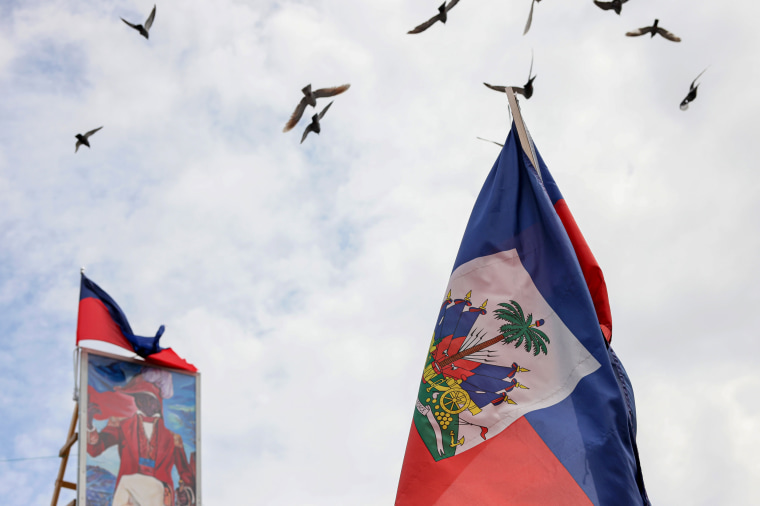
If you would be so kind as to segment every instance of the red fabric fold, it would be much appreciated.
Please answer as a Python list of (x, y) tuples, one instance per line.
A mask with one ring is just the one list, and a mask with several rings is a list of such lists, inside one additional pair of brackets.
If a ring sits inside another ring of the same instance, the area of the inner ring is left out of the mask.
[(83, 340), (95, 340), (107, 342), (123, 348), (129, 351), (134, 351), (133, 347), (124, 336), (120, 328), (113, 319), (105, 305), (99, 300), (95, 298), (90, 297), (80, 300), (77, 325), (76, 344)]
[(589, 246), (582, 234), (564, 199), (556, 201), (554, 207), (569, 237), (579, 262), (594, 305), (601, 330), (609, 345), (612, 334), (612, 323), (611, 312), (606, 285), (602, 271)]
[(157, 353), (146, 356), (146, 362), (157, 365), (190, 371), (191, 372), (197, 372), (197, 368), (180, 357), (170, 348), (167, 348)]

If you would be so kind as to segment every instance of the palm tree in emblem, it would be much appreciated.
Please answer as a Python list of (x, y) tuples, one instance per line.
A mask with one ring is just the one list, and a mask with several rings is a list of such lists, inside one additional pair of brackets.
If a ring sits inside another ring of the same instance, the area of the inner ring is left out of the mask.
[(533, 355), (536, 356), (540, 353), (547, 354), (547, 345), (550, 341), (547, 335), (536, 328), (544, 324), (544, 320), (541, 319), (534, 321), (531, 313), (526, 318), (522, 309), (516, 301), (511, 300), (509, 304), (505, 303), (498, 304), (504, 309), (498, 309), (494, 311), (495, 317), (507, 321), (500, 328), (505, 344), (514, 343), (516, 348), (523, 344), (526, 351), (530, 352), (533, 348)]

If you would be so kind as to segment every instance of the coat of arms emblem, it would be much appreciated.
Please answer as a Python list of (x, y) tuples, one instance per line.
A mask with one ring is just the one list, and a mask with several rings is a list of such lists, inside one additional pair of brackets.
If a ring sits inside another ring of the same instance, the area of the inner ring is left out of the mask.
[[(545, 324), (543, 319), (534, 320), (532, 314), (526, 314), (518, 301), (501, 302), (492, 314), (501, 324), (498, 335), (489, 337), (483, 329), (476, 326), (478, 319), (487, 315), (487, 299), (478, 308), (471, 305), (472, 290), (461, 299), (452, 299), (450, 290), (441, 307), (428, 353), (416, 405), (415, 424), (431, 455), (437, 460), (448, 458), (485, 440), (490, 436), (489, 427), (497, 415), (510, 405), (518, 404), (510, 395), (516, 390), (529, 390), (529, 379), (524, 379), (531, 370), (518, 365), (519, 357), (513, 357), (515, 349), (521, 349), (535, 357), (548, 354), (550, 339), (539, 327)], [(466, 426), (468, 436), (462, 435)], [(471, 441), (473, 434), (477, 434), (475, 441)]]

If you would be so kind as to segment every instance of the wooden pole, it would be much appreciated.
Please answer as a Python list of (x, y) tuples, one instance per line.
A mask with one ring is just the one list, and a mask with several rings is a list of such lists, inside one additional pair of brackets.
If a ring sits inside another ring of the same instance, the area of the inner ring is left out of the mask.
[(67, 464), (71, 447), (77, 440), (76, 425), (78, 420), (79, 408), (78, 402), (76, 402), (71, 422), (68, 433), (66, 442), (60, 451), (59, 454), (62, 458), (57, 478), (55, 484), (54, 494), (52, 499), (51, 506), (57, 506), (59, 496), (61, 488), (66, 488), (76, 490), (77, 486), (75, 483), (68, 482), (63, 479)]
[(534, 168), (540, 180), (542, 180), (540, 169), (534, 147), (520, 111), (519, 105), (512, 87), (506, 87), (506, 94), (518, 133), (519, 140), (524, 152), (525, 152)]

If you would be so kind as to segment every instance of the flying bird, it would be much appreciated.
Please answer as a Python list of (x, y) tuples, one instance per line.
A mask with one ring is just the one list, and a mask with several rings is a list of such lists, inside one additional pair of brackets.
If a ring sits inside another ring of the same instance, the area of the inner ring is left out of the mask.
[(613, 10), (619, 15), (621, 14), (622, 4), (626, 3), (629, 0), (614, 0), (606, 2), (601, 1), (597, 0), (594, 0), (594, 3), (599, 7), (604, 10)]
[(636, 30), (625, 33), (627, 34), (625, 35), (631, 37), (640, 36), (650, 32), (652, 38), (657, 34), (659, 34), (665, 38), (672, 41), (680, 43), (681, 39), (670, 32), (658, 26), (659, 20), (655, 19), (653, 25), (640, 28)]
[(707, 69), (705, 69), (697, 76), (691, 84), (689, 91), (687, 95), (680, 104), (680, 109), (685, 111), (689, 108), (689, 103), (696, 99), (697, 95), (697, 89), (699, 85), (695, 83)]
[(309, 132), (314, 132), (317, 134), (321, 132), (320, 121), (324, 116), (328, 109), (329, 109), (333, 102), (332, 101), (318, 114), (313, 114), (311, 123), (306, 127), (301, 140), (301, 143), (303, 143)]
[[(530, 99), (533, 94), (534, 90), (533, 86), (533, 82), (537, 76), (531, 76), (532, 72), (533, 60), (533, 56), (532, 54), (529, 76), (527, 83), (522, 87), (512, 87), (513, 91), (522, 95), (527, 99)], [(493, 90), (500, 92), (506, 93), (506, 86), (497, 86), (489, 84), (484, 82), (484, 85)]]
[(305, 110), (307, 105), (311, 105), (312, 107), (316, 107), (316, 99), (321, 98), (334, 96), (345, 92), (350, 86), (350, 84), (345, 84), (340, 86), (320, 89), (313, 91), (311, 90), (311, 83), (302, 89), (304, 96), (299, 103), (287, 123), (283, 129), (283, 133), (292, 129), (300, 120)]
[(533, 12), (534, 6), (536, 2), (540, 2), (542, 0), (532, 0), (528, 18), (526, 24), (523, 35), (527, 34), (531, 26), (532, 22)]
[(419, 33), (424, 31), (438, 21), (445, 24), (447, 20), (447, 12), (453, 8), (457, 4), (459, 0), (450, 0), (447, 5), (445, 1), (438, 8), (439, 13), (431, 18), (427, 21), (414, 28), (414, 29), (408, 32), (408, 34), (414, 34)]
[(149, 16), (143, 25), (136, 25), (129, 22), (121, 18), (124, 23), (131, 27), (135, 29), (143, 36), (147, 39), (149, 39), (149, 31), (153, 23), (155, 17), (156, 11), (156, 7), (155, 4)]
[(77, 141), (75, 147), (75, 154), (81, 145), (84, 145), (90, 148), (90, 145), (88, 139), (89, 137), (98, 131), (103, 128), (102, 126), (87, 132), (83, 135), (84, 134), (76, 134)]

